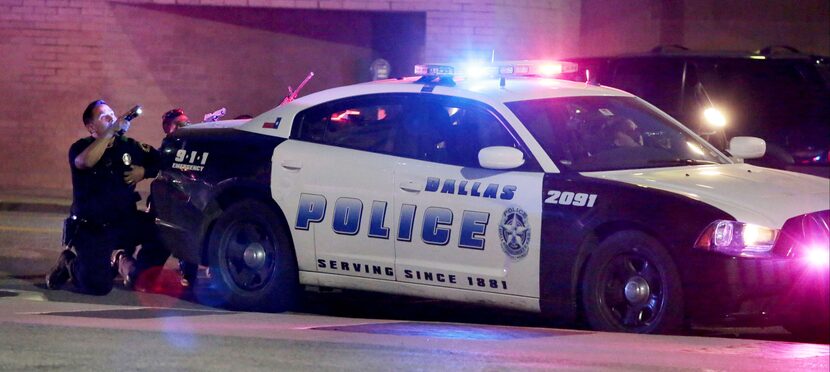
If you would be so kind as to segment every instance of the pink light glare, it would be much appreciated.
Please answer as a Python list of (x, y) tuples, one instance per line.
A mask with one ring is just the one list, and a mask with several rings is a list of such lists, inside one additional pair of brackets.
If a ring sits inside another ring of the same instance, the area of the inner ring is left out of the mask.
[(559, 74), (561, 74), (563, 70), (563, 66), (560, 64), (547, 64), (540, 67), (540, 74), (544, 76), (551, 76)]
[(804, 259), (809, 265), (813, 267), (826, 268), (830, 265), (830, 248), (826, 247), (816, 246), (812, 246), (807, 248), (805, 252)]

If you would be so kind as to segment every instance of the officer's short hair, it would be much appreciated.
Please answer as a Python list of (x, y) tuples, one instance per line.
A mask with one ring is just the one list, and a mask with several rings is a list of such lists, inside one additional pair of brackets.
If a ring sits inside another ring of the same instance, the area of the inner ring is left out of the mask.
[(88, 104), (88, 105), (84, 111), (82, 117), (84, 125), (87, 125), (93, 122), (93, 112), (96, 107), (107, 104), (104, 100), (98, 99)]

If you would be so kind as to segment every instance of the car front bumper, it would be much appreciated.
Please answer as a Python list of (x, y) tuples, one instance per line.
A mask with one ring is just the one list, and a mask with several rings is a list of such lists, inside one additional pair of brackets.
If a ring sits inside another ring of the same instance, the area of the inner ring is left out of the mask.
[(827, 266), (821, 267), (794, 258), (760, 259), (720, 256), (715, 254), (702, 253), (691, 259), (687, 266), (694, 267), (694, 277), (684, 286), (687, 312), (693, 321), (697, 322), (738, 325), (778, 325), (793, 322), (830, 319), (830, 281)]
[[(693, 320), (707, 322), (763, 325), (800, 323), (826, 327), (830, 320), (830, 261), (827, 253), (830, 248), (830, 210), (794, 217), (786, 222), (781, 230), (781, 234), (773, 249), (773, 258), (734, 257), (710, 252), (696, 251), (681, 265), (682, 269), (687, 312)], [(817, 257), (810, 254), (813, 250), (818, 252)]]

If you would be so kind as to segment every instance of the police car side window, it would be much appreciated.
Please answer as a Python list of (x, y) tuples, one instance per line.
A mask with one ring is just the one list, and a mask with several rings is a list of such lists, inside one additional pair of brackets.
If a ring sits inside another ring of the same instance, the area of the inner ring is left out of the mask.
[(393, 152), (394, 140), (395, 133), (406, 111), (404, 107), (406, 101), (404, 97), (392, 95), (372, 95), (374, 96), (357, 97), (328, 103), (308, 109), (298, 115), (299, 129), (297, 136), (301, 140), (347, 148), (388, 154)]
[(518, 148), (520, 147), (494, 114), (480, 107), (462, 105), (458, 107), (449, 106), (448, 110), (454, 113), (451, 117), (451, 127), (448, 137), (448, 151), (450, 155), (450, 162), (455, 165), (479, 167), (478, 154), (481, 149), (492, 146), (504, 146)]
[(396, 154), (400, 156), (467, 167), (479, 167), (478, 152), (485, 147), (494, 146), (507, 146), (522, 149), (496, 116), (483, 106), (460, 99), (429, 97), (422, 97), (412, 108), (412, 113), (404, 121), (396, 141)]

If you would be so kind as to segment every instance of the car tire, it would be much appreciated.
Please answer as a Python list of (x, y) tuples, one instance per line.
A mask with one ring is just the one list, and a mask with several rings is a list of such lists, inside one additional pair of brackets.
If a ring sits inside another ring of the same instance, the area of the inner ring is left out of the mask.
[(640, 333), (676, 333), (684, 327), (684, 307), (682, 291), (678, 273), (672, 258), (655, 238), (638, 231), (621, 231), (611, 235), (601, 242), (594, 253), (589, 257), (583, 276), (581, 297), (586, 319), (593, 330)]
[(262, 203), (254, 200), (244, 200), (233, 204), (218, 218), (210, 234), (208, 250), (211, 279), (225, 306), (230, 309), (280, 312), (293, 308), (299, 291), (297, 261), (293, 246), (281, 215)]

